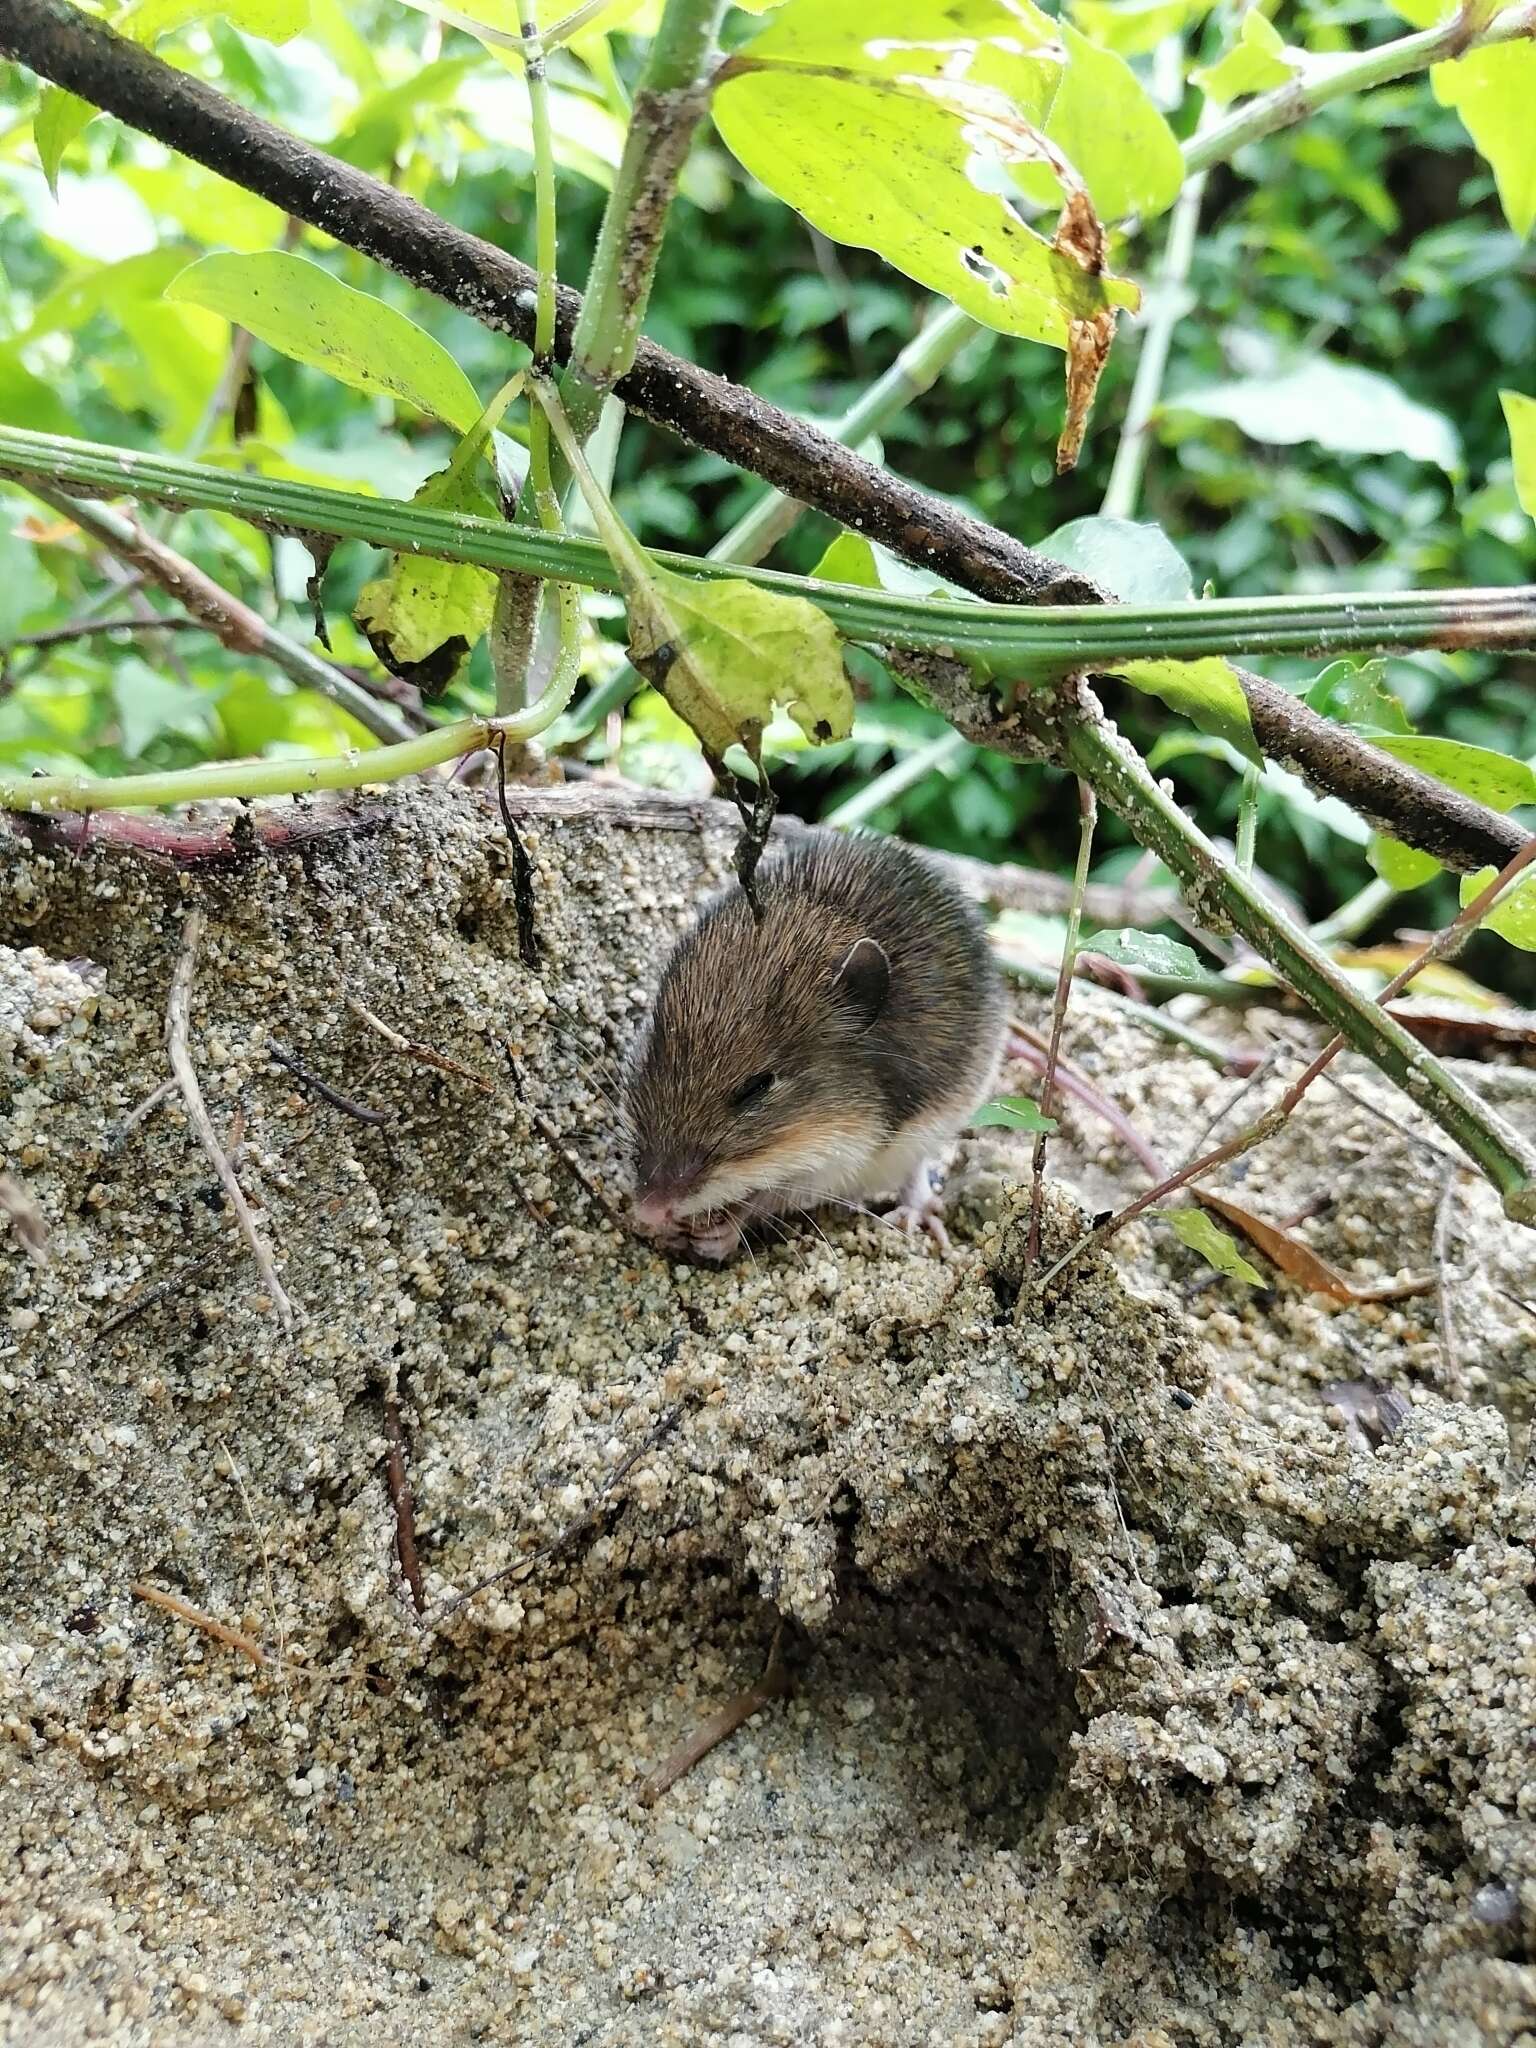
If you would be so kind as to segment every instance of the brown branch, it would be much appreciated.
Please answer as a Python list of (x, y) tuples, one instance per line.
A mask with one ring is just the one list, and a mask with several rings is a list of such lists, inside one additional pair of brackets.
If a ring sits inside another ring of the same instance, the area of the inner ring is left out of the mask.
[(383, 1428), (386, 1441), (386, 1482), (395, 1522), (397, 1558), (418, 1615), (425, 1610), (426, 1597), (416, 1538), (414, 1496), (407, 1469), (404, 1437), (397, 1398), (388, 1395), (383, 1405)]
[(638, 1797), (642, 1805), (651, 1806), (678, 1781), (768, 1703), (790, 1691), (790, 1672), (780, 1653), (784, 1626), (781, 1620), (776, 1628), (765, 1667), (760, 1677), (705, 1720), (650, 1773), (639, 1788)]
[[(0, 14), (0, 52), (113, 114), (501, 332), (533, 342), (537, 276), (530, 267), (451, 225), (394, 189), (313, 148), (92, 21), (64, 0), (8, 0)], [(616, 388), (630, 409), (961, 587), (1002, 602), (1103, 601), (1106, 594), (984, 522), (910, 485), (739, 386), (642, 341), (633, 367)], [(1523, 838), (1518, 827), (1317, 715), (1272, 682), (1238, 671), (1263, 752), (1357, 809), (1376, 827), (1460, 870), (1503, 865)], [(558, 294), (556, 355), (565, 362), (581, 299), (565, 287)]]

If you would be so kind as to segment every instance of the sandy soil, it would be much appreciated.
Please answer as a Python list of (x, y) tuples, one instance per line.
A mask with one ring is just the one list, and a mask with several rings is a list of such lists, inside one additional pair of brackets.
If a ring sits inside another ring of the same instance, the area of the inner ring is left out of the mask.
[[(1536, 2040), (1536, 1487), (1510, 1459), (1536, 1386), (1536, 1236), (1513, 1229), (1403, 1103), (1351, 1066), (1227, 1184), (1272, 1219), (1327, 1203), (1297, 1233), (1357, 1280), (1435, 1268), (1436, 1218), (1445, 1297), (1355, 1306), (1216, 1280), (1161, 1227), (1131, 1230), (1044, 1309), (1024, 1279), (1020, 1141), (974, 1138), (956, 1172), (957, 1256), (948, 1264), (862, 1219), (825, 1220), (718, 1274), (672, 1266), (617, 1231), (601, 1201), (623, 1185), (608, 1086), (666, 942), (729, 851), (723, 832), (530, 821), (542, 965), (522, 967), (506, 838), (465, 792), (379, 803), (361, 831), (189, 875), (107, 847), (51, 856), (0, 840), (0, 1165), (25, 1182), (51, 1234), (46, 1266), (0, 1238), (0, 1440), (6, 1559), (0, 1610), (0, 2039), (7, 2043), (666, 2044), (1072, 2048), (1502, 2048)], [(1192, 1145), (1236, 1085), (1083, 990), (1067, 1035), (1074, 1062), (1173, 1158)], [(300, 1320), (285, 1337), (178, 1100), (119, 1130), (164, 1077), (166, 994), (192, 904), (208, 913), (193, 992), (191, 1052)], [(1140, 1177), (1107, 1130), (1069, 1103), (1046, 1222), (1052, 1247)], [(651, 1805), (646, 1775), (765, 1666), (779, 1617), (791, 1688)], [(385, 1455), (390, 1407), (401, 1417), (428, 1613), (418, 1618), (400, 1569)], [(1375, 1448), (1321, 1394), (1367, 1375), (1406, 1397), (1401, 1431)], [(389, 1026), (480, 1075), (491, 1092), (389, 1046), (345, 1004), (348, 989)], [(129, 1589), (169, 1594), (263, 1648), (263, 1664)], [(577, 1523), (573, 1540), (443, 1616), (455, 1595)], [(389, 1124), (361, 1123), (273, 1060), (273, 1046)]]

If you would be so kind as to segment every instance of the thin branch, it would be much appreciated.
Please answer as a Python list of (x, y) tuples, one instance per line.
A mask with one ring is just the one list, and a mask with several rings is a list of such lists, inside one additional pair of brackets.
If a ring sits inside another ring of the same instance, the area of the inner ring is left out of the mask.
[(292, 1053), (275, 1040), (268, 1040), (267, 1050), (270, 1057), (305, 1086), (334, 1107), (356, 1120), (372, 1126), (384, 1126), (394, 1121), (393, 1112), (376, 1109), (358, 1102), (342, 1093), (303, 1066)]
[(128, 1589), (132, 1598), (161, 1609), (203, 1634), (241, 1653), (258, 1666), (272, 1666), (277, 1662), (261, 1644), (247, 1634), (213, 1618), (183, 1599), (142, 1582), (134, 1582)]
[[(532, 339), (537, 279), (534, 271), (392, 190), (233, 104), (216, 90), (100, 26), (62, 0), (9, 0), (0, 17), (0, 51), (232, 180), (500, 331)], [(1103, 595), (992, 527), (906, 484), (750, 393), (642, 341), (632, 369), (615, 388), (630, 408), (920, 565), (984, 596), (1025, 604), (1067, 589), (1089, 600)], [(1277, 686), (1245, 672), (1240, 676), (1261, 748), (1322, 790), (1356, 806), (1379, 828), (1463, 871), (1501, 862), (1515, 850), (1509, 821), (1391, 759), (1346, 729), (1329, 724)], [(560, 293), (556, 355), (568, 348), (579, 302), (573, 292)], [(1201, 161), (1188, 161), (1193, 171), (1216, 161), (1214, 131)]]
[[(0, 650), (0, 662), (21, 649), (46, 649), (92, 637), (111, 634), (136, 635), (159, 632), (209, 631), (203, 621), (187, 617), (156, 616), (152, 618), (120, 617), (98, 620), (83, 619), (51, 629), (19, 635)], [(68, 501), (67, 517), (75, 521), (75, 501)]]
[(1330, 102), (1427, 69), (1437, 63), (1455, 60), (1473, 50), (1536, 37), (1536, 4), (1526, 0), (1478, 26), (1471, 8), (1465, 4), (1438, 26), (1400, 38), (1345, 61), (1331, 54), (1284, 84), (1252, 100), (1183, 146), (1186, 175), (1228, 162), (1245, 146), (1306, 118)]
[(494, 1094), (494, 1083), (428, 1045), (402, 1035), (368, 1009), (355, 994), (347, 991), (344, 998), (349, 1010), (395, 1049), (411, 1058), (468, 1081), (484, 1094)]
[(293, 1330), (294, 1310), (277, 1274), (273, 1260), (228, 1157), (212, 1128), (188, 1045), (191, 989), (205, 918), (202, 908), (194, 908), (187, 917), (167, 1010), (166, 1039), (168, 1054), (190, 1122), (215, 1170), (284, 1331)]
[(188, 559), (120, 513), (35, 484), (33, 493), (178, 601), (196, 621), (231, 651), (267, 660), (302, 687), (320, 692), (349, 712), (369, 732), (385, 742), (411, 739), (413, 728), (347, 676), (275, 628)]
[(649, 1807), (765, 1705), (790, 1691), (791, 1678), (781, 1653), (784, 1625), (781, 1620), (775, 1629), (763, 1674), (698, 1726), (695, 1730), (648, 1775), (637, 1793), (641, 1804)]
[(405, 1444), (398, 1401), (394, 1396), (386, 1396), (383, 1407), (383, 1427), (386, 1444), (386, 1481), (395, 1523), (397, 1558), (418, 1615), (425, 1610), (426, 1598), (416, 1538), (414, 1495), (407, 1470)]
[[(1097, 815), (1097, 807), (1093, 788), (1081, 779), (1077, 785), (1080, 820), (1079, 842), (1073, 881), (1073, 896), (1069, 910), (1053, 999), (1051, 1027), (1038, 1103), (1041, 1116), (1049, 1119), (1053, 1109), (1057, 1071), (1070, 994)], [(1044, 1173), (1049, 1132), (1043, 1128), (1035, 1136), (1032, 1154), (1031, 1190), (1025, 1266), (1031, 1269), (1039, 1258), (1043, 1209)]]

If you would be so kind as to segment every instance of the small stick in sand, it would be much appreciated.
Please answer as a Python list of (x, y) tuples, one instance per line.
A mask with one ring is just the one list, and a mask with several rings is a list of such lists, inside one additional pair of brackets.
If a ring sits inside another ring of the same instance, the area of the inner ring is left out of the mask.
[(765, 1667), (761, 1676), (699, 1725), (642, 1783), (638, 1796), (642, 1805), (650, 1806), (765, 1705), (788, 1692), (791, 1683), (789, 1671), (780, 1654), (785, 1623), (781, 1620), (776, 1628)]

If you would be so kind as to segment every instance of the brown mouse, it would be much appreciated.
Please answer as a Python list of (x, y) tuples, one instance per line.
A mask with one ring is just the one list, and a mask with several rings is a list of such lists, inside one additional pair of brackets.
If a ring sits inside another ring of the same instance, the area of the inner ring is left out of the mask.
[(928, 1170), (990, 1092), (1006, 1035), (1005, 987), (976, 912), (929, 864), (896, 841), (822, 831), (765, 860), (758, 871), (759, 921), (736, 885), (714, 898), (672, 952), (625, 1076), (625, 1101), (634, 1149), (636, 1222), (666, 1242), (718, 1259), (730, 1255), (751, 1220), (829, 1202), (860, 1208), (884, 1196), (898, 1200), (898, 1219), (947, 1243)]

